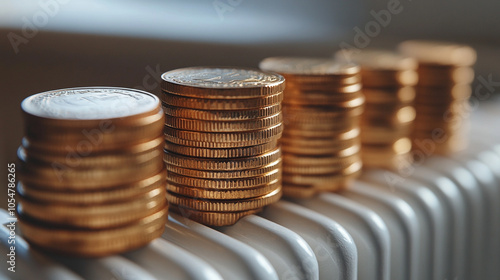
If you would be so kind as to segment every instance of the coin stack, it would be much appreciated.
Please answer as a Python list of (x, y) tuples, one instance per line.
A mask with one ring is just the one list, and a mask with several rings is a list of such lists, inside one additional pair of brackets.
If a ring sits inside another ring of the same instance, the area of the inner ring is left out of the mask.
[(168, 172), (167, 179), (167, 196), (171, 210), (191, 219), (210, 226), (233, 225), (240, 217), (257, 212), (264, 206), (277, 201), (281, 196), (281, 151), (277, 142), (282, 133), (281, 101), (283, 97), (284, 81), (283, 76), (250, 69), (194, 67), (170, 71), (162, 74), (162, 100), (166, 118), (164, 131), (165, 137), (165, 160)]
[(360, 154), (359, 121), (363, 110), (364, 98), (361, 92), (360, 68), (354, 64), (336, 62), (328, 59), (313, 58), (273, 57), (263, 60), (260, 64), (261, 69), (276, 72), (284, 76), (287, 84), (284, 94), (283, 107), (284, 122), (285, 128), (280, 141), (283, 153), (283, 191), (286, 196), (297, 197), (309, 197), (321, 191), (335, 191), (347, 187), (351, 181), (359, 175), (362, 165)]
[(363, 92), (366, 98), (365, 109), (361, 119), (362, 160), (365, 167), (378, 167), (396, 170), (407, 166), (412, 163), (411, 144), (411, 131), (413, 122), (415, 118), (415, 110), (413, 106), (415, 95), (414, 87), (418, 80), (416, 59), (403, 56), (389, 51), (375, 50), (364, 50), (357, 53), (352, 53), (347, 58), (342, 51), (337, 52), (335, 58), (345, 61), (351, 61), (360, 64), (363, 87)]
[(21, 165), (21, 179), (17, 188), (19, 201), (17, 212), (23, 236), (34, 246), (50, 251), (71, 255), (95, 257), (119, 253), (145, 245), (162, 234), (167, 217), (168, 206), (165, 197), (165, 184), (166, 172), (163, 161), (163, 139), (162, 132), (164, 116), (159, 99), (154, 95), (133, 89), (106, 87), (89, 87), (57, 90), (36, 94), (25, 99), (21, 105), (25, 121), (25, 134), (18, 155)]
[(469, 125), (468, 121), (470, 110), (468, 100), (471, 94), (470, 84), (474, 78), (474, 72), (472, 67), (476, 60), (476, 53), (474, 49), (468, 46), (441, 42), (417, 41), (405, 41), (398, 46), (403, 54), (416, 58), (419, 63), (418, 70), (419, 80), (416, 90), (415, 106), (416, 110), (416, 116), (413, 134), (413, 148), (422, 152), (427, 156), (433, 153), (446, 155), (464, 149), (467, 144), (465, 135)]

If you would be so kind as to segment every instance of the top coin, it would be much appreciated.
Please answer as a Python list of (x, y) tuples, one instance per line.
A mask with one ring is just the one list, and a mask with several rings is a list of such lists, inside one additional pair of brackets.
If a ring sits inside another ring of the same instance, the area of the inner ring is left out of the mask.
[(23, 100), (21, 107), (24, 112), (32, 117), (65, 121), (78, 120), (99, 120), (120, 118), (136, 116), (157, 111), (160, 105), (160, 101), (155, 95), (142, 91), (133, 89), (109, 87), (83, 87), (79, 88), (72, 88), (49, 91), (33, 95)]
[(227, 99), (254, 98), (263, 97), (282, 92), (285, 86), (283, 77), (277, 74), (264, 72), (259, 70), (234, 68), (212, 67), (189, 67), (170, 71), (162, 74), (162, 89), (171, 93), (184, 96), (212, 99), (223, 98)]
[(394, 52), (383, 50), (379, 50), (373, 49), (371, 50), (365, 50), (358, 52), (353, 53), (348, 56), (347, 57), (343, 51), (339, 51), (335, 54), (335, 58), (340, 61), (353, 62), (359, 64), (363, 70), (391, 70), (395, 71), (408, 70), (416, 70), (418, 65), (416, 59), (409, 57)]
[(401, 43), (398, 47), (399, 51), (405, 55), (416, 58), (420, 63), (446, 65), (461, 66), (472, 66), (476, 61), (476, 51), (470, 46), (444, 42), (410, 40)]
[(265, 59), (260, 62), (259, 67), (264, 70), (277, 72), (284, 75), (288, 74), (295, 75), (332, 75), (339, 76), (354, 75), (360, 72), (360, 68), (356, 64), (336, 61), (332, 59), (324, 58), (293, 57), (292, 57), (271, 57)]

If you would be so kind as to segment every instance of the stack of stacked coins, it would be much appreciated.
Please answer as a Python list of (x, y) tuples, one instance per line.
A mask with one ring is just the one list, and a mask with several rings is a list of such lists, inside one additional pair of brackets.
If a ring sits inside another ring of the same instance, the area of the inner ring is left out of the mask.
[(393, 169), (398, 169), (410, 165), (412, 161), (410, 136), (413, 122), (415, 118), (415, 110), (413, 106), (415, 95), (414, 87), (418, 80), (416, 59), (403, 56), (389, 51), (373, 50), (363, 50), (362, 52), (354, 53), (346, 57), (341, 50), (335, 56), (340, 60), (352, 61), (361, 65), (361, 71), (363, 90), (366, 100), (365, 109), (361, 121), (362, 160), (365, 167), (379, 167)]
[(448, 154), (464, 149), (467, 143), (465, 135), (468, 125), (469, 106), (468, 101), (471, 94), (470, 84), (473, 80), (474, 74), (472, 67), (476, 60), (476, 52), (471, 47), (457, 44), (421, 41), (407, 41), (400, 44), (399, 49), (404, 54), (416, 58), (419, 63), (418, 70), (419, 80), (416, 90), (415, 106), (417, 115), (415, 121), (413, 136), (413, 143), (414, 149), (419, 150), (428, 155), (433, 153)]
[(306, 197), (311, 196), (321, 191), (334, 191), (347, 187), (349, 183), (359, 175), (362, 165), (360, 154), (359, 123), (360, 117), (363, 111), (364, 98), (361, 92), (361, 80), (358, 66), (352, 64), (338, 63), (332, 60), (316, 58), (296, 58), (277, 57), (264, 59), (260, 64), (261, 69), (276, 72), (284, 76), (287, 84), (284, 94), (283, 106), (284, 122), (285, 128), (280, 142), (283, 150), (283, 189), (285, 195), (295, 197)]
[(212, 68), (194, 67), (170, 71), (162, 74), (162, 101), (166, 115), (165, 130), (165, 160), (168, 172), (167, 179), (167, 198), (170, 202), (171, 210), (191, 219), (213, 227), (234, 224), (239, 218), (259, 211), (262, 207), (278, 200), (281, 196), (281, 151), (277, 143), (282, 133), (281, 101), (283, 97), (284, 78), (278, 75), (250, 69)]
[(33, 245), (50, 251), (79, 256), (102, 256), (122, 252), (145, 245), (162, 234), (167, 217), (168, 206), (165, 197), (165, 182), (166, 172), (162, 158), (164, 114), (157, 97), (148, 93), (131, 89), (104, 87), (91, 87), (56, 90), (33, 95), (24, 100), (21, 105), (25, 119), (25, 137), (18, 151), (18, 156), (21, 163), (21, 179), (18, 185), (19, 204), (17, 210), (23, 236)]

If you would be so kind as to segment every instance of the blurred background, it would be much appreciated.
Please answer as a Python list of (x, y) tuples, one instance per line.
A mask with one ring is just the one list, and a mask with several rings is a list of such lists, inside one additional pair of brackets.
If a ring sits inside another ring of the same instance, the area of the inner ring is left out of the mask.
[[(181, 67), (203, 65), (218, 65), (256, 67), (261, 59), (270, 56), (330, 56), (342, 46), (352, 48), (395, 48), (398, 42), (407, 39), (424, 39), (452, 41), (472, 45), (478, 52), (475, 84), (487, 80), (492, 93), (500, 92), (500, 69), (497, 64), (500, 60), (500, 1), (482, 0), (475, 1), (391, 0), (355, 0), (347, 1), (325, 0), (251, 0), (170, 0), (166, 1), (154, 0), (133, 1), (129, 0), (0, 0), (0, 76), (2, 96), (1, 105), (1, 162), (5, 164), (1, 171), (6, 178), (6, 163), (16, 162), (16, 151), (23, 133), (20, 104), (25, 97), (43, 91), (67, 87), (90, 86), (117, 86), (138, 88), (157, 93), (159, 88), (159, 77), (162, 72)], [(1, 199), (0, 206), (5, 207), (7, 199)]]

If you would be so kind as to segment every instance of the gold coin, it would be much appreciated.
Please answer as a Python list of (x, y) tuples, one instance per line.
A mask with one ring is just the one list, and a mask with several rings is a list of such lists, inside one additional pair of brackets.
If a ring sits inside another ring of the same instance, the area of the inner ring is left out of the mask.
[(165, 150), (169, 151), (174, 153), (192, 157), (211, 158), (228, 158), (247, 157), (256, 156), (261, 154), (266, 153), (276, 148), (278, 144), (277, 139), (272, 141), (259, 145), (245, 147), (233, 148), (205, 148), (185, 146), (165, 141)]
[(354, 145), (359, 145), (361, 141), (357, 140), (353, 141), (349, 140), (350, 141), (343, 141), (336, 145), (338, 146), (329, 146), (331, 147), (325, 146), (295, 146), (289, 145), (291, 146), (282, 145), (283, 153), (290, 153), (298, 155), (313, 156), (319, 156), (325, 154), (331, 154), (336, 152), (342, 149), (346, 149)]
[(351, 176), (347, 178), (340, 179), (333, 181), (326, 181), (312, 185), (302, 185), (298, 184), (284, 183), (283, 188), (283, 195), (288, 197), (297, 198), (308, 198), (313, 196), (322, 192), (338, 192), (348, 188), (349, 186), (359, 174), (359, 173), (355, 176)]
[(151, 159), (140, 164), (132, 165), (118, 166), (111, 168), (87, 168), (83, 169), (76, 167), (70, 167), (62, 165), (52, 164), (49, 165), (26, 161), (25, 155), (22, 150), (18, 150), (18, 157), (21, 163), (20, 176), (23, 183), (45, 189), (60, 190), (93, 190), (107, 188), (113, 188), (121, 185), (125, 185), (142, 180), (160, 172), (165, 167), (161, 157)]
[(167, 182), (190, 187), (209, 189), (216, 189), (220, 190), (229, 189), (243, 189), (250, 188), (262, 185), (267, 184), (273, 181), (281, 178), (281, 169), (276, 169), (272, 171), (259, 176), (250, 177), (242, 178), (220, 179), (216, 179), (198, 178), (185, 176), (170, 172), (167, 175)]
[(297, 91), (306, 91), (325, 92), (329, 92), (336, 95), (347, 95), (352, 94), (358, 91), (361, 84), (361, 75), (359, 74), (345, 77), (325, 76), (327, 75), (312, 76), (308, 75), (300, 77), (293, 75), (288, 75), (282, 74), (286, 79), (286, 89), (284, 93), (286, 96), (288, 90)]
[(341, 102), (337, 102), (330, 104), (312, 105), (308, 105), (304, 104), (298, 105), (286, 104), (286, 97), (283, 103), (287, 105), (282, 110), (291, 113), (289, 112), (300, 111), (296, 113), (299, 113), (305, 111), (312, 111), (319, 112), (323, 111), (325, 113), (341, 113), (346, 111), (350, 111), (356, 108), (363, 106), (365, 101), (364, 95), (361, 94), (356, 97), (347, 101)]
[(465, 125), (457, 125), (453, 126), (443, 125), (433, 125), (435, 126), (423, 127), (415, 127), (413, 131), (412, 136), (414, 138), (422, 137), (426, 137), (432, 139), (438, 139), (439, 141), (461, 133), (465, 130)]
[(103, 120), (100, 126), (84, 128), (85, 129), (65, 128), (55, 128), (50, 129), (45, 126), (27, 124), (26, 139), (36, 149), (49, 151), (53, 151), (59, 153), (66, 151), (76, 151), (80, 153), (88, 153), (102, 151), (110, 151), (124, 149), (132, 145), (151, 140), (161, 135), (164, 124), (164, 114), (160, 108), (155, 114), (144, 117), (141, 122), (133, 125), (119, 127), (114, 125), (113, 121)]
[(336, 153), (340, 150), (344, 150), (352, 147), (355, 145), (360, 145), (360, 139), (353, 139), (351, 140), (347, 140), (335, 141), (328, 146), (324, 145), (320, 145), (314, 146), (321, 143), (314, 143), (310, 145), (298, 145), (288, 144), (282, 143), (281, 147), (283, 152), (283, 154), (288, 153), (299, 155), (310, 156), (320, 156), (326, 154), (332, 154)]
[(234, 149), (232, 150), (243, 148), (247, 148), (252, 146), (267, 145), (267, 144), (277, 142), (280, 137), (281, 137), (281, 133), (276, 135), (268, 138), (258, 138), (247, 141), (233, 142), (213, 142), (197, 141), (193, 141), (181, 139), (171, 135), (164, 134), (166, 143), (168, 142), (173, 143), (179, 145), (193, 147), (191, 148), (215, 149), (219, 150), (224, 149)]
[(162, 210), (122, 227), (95, 230), (61, 227), (43, 223), (24, 214), (22, 209), (18, 208), (18, 220), (21, 228), (23, 237), (31, 244), (48, 251), (69, 255), (87, 257), (101, 257), (125, 252), (145, 245), (157, 238), (163, 233), (167, 217), (168, 208), (164, 207)]
[(252, 120), (262, 118), (270, 117), (277, 114), (281, 112), (281, 104), (277, 102), (277, 104), (259, 108), (254, 109), (240, 110), (206, 110), (192, 109), (179, 107), (163, 104), (162, 108), (167, 116), (167, 121), (169, 116), (181, 118), (201, 120), (210, 121), (237, 121)]
[(407, 85), (411, 86), (416, 84), (418, 77), (415, 71), (418, 65), (416, 60), (407, 56), (403, 56), (395, 52), (378, 50), (364, 50), (361, 52), (357, 52), (349, 53), (348, 57), (344, 51), (337, 52), (335, 56), (339, 61), (348, 61), (360, 64), (363, 83), (364, 87), (390, 87)]
[[(347, 148), (335, 150), (334, 152), (326, 153), (324, 153), (326, 149), (321, 152), (324, 152), (320, 155), (326, 156), (335, 157), (348, 157), (359, 153), (361, 147), (359, 144), (355, 144), (347, 147)], [(305, 156), (304, 155), (304, 154), (295, 154), (299, 157)], [(310, 154), (310, 156), (319, 156), (319, 154)]]
[(287, 183), (287, 184), (283, 186), (283, 195), (284, 197), (297, 198), (308, 198), (312, 197), (318, 193), (318, 192), (314, 187), (308, 186), (300, 186)]
[(349, 76), (358, 74), (360, 70), (359, 66), (351, 63), (339, 62), (332, 59), (324, 58), (300, 57), (271, 57), (265, 59), (260, 62), (259, 67), (267, 71), (271, 71), (286, 75), (292, 75), (298, 79), (302, 78), (302, 76), (306, 76), (308, 81), (314, 80), (316, 78), (315, 82), (319, 81), (328, 80), (328, 76)]
[(177, 107), (202, 110), (222, 110), (220, 111), (229, 110), (245, 110), (258, 109), (279, 104), (283, 99), (283, 92), (276, 93), (276, 94), (258, 98), (234, 99), (211, 99), (187, 97), (174, 94), (166, 91), (162, 91), (161, 99), (165, 104)]
[(448, 117), (455, 116), (464, 115), (468, 114), (471, 110), (470, 108), (470, 104), (467, 102), (456, 101), (458, 102), (447, 103), (449, 104), (439, 106), (435, 105), (423, 105), (416, 102), (415, 106), (417, 113), (417, 119), (428, 116), (443, 117), (446, 115)]
[(315, 74), (307, 75), (309, 74), (302, 75), (292, 74), (288, 74), (282, 73), (286, 80), (286, 91), (291, 88), (306, 90), (323, 90), (327, 91), (330, 89), (335, 89), (357, 84), (361, 84), (362, 78), (360, 73), (351, 74), (347, 75), (331, 75)]
[[(468, 142), (466, 138), (462, 135), (455, 135), (446, 137), (442, 141), (438, 142), (434, 142), (435, 146), (431, 153), (432, 154), (438, 154), (447, 156), (464, 150), (467, 146)], [(425, 140), (432, 140), (432, 136), (414, 136), (413, 141), (414, 141), (413, 148), (414, 151), (418, 150), (422, 150), (422, 149), (418, 142)], [(423, 151), (427, 155), (428, 151)]]
[(21, 195), (33, 200), (46, 203), (77, 204), (82, 205), (103, 204), (129, 200), (137, 196), (148, 192), (160, 186), (164, 186), (166, 178), (166, 170), (163, 170), (158, 173), (148, 178), (126, 185), (122, 185), (115, 188), (91, 190), (73, 191), (61, 191), (46, 189), (41, 189), (33, 185), (28, 185), (20, 181), (17, 186), (17, 190)]
[(229, 121), (207, 121), (174, 117), (170, 117), (166, 118), (165, 123), (167, 126), (178, 129), (188, 130), (202, 132), (244, 132), (256, 130), (260, 130), (280, 124), (282, 121), (282, 113), (278, 113), (269, 117), (241, 121), (237, 120)]
[(413, 133), (424, 132), (429, 132), (435, 129), (439, 129), (443, 131), (448, 133), (452, 133), (461, 129), (468, 125), (468, 118), (464, 116), (465, 117), (457, 117), (452, 119), (440, 120), (434, 120), (429, 123), (420, 121), (416, 122), (413, 126)]
[(447, 156), (463, 151), (467, 146), (468, 142), (464, 137), (459, 137), (455, 138), (452, 138), (448, 139), (445, 143), (439, 144), (436, 146), (435, 153), (438, 154), (442, 155)]
[(373, 49), (365, 49), (362, 51), (349, 53), (347, 57), (345, 51), (339, 51), (335, 53), (335, 58), (340, 61), (352, 62), (356, 63), (360, 65), (362, 70), (380, 71), (391, 70), (413, 70), (417, 69), (418, 65), (417, 61), (413, 58), (399, 54), (399, 53), (390, 51)]
[[(361, 90), (360, 84), (354, 84), (358, 89), (347, 93), (346, 92), (340, 93), (331, 89), (319, 90), (306, 90), (292, 87), (287, 84), (287, 88), (284, 93), (286, 97), (283, 101), (284, 104), (293, 103), (299, 103), (299, 101), (310, 102), (315, 102), (323, 101), (329, 103), (346, 102), (356, 98), (362, 95)], [(317, 105), (325, 105), (325, 103), (321, 103)]]
[(472, 94), (472, 90), (470, 85), (465, 85), (457, 84), (450, 87), (441, 87), (437, 88), (431, 87), (418, 87), (416, 88), (418, 100), (420, 103), (427, 104), (431, 104), (448, 103), (452, 102), (456, 100), (465, 100), (469, 99)]
[(417, 85), (420, 78), (418, 74), (415, 70), (406, 70), (404, 71), (362, 71), (363, 87), (366, 88), (391, 88), (398, 87), (413, 86)]
[(363, 95), (360, 91), (350, 94), (341, 94), (343, 95), (332, 94), (328, 95), (320, 92), (313, 92), (313, 91), (306, 93), (303, 95), (293, 95), (288, 93), (287, 90), (286, 97), (283, 101), (284, 106), (290, 105), (294, 106), (335, 106), (340, 103), (340, 104), (348, 102), (352, 100), (359, 100)]
[(341, 131), (349, 131), (358, 128), (359, 121), (355, 124), (350, 125), (348, 124), (344, 125), (344, 127), (340, 127), (336, 130), (316, 129), (312, 129), (306, 126), (302, 126), (287, 125), (284, 130), (282, 137), (282, 139), (304, 138), (304, 139), (313, 139), (317, 138), (322, 139), (327, 139), (325, 138), (334, 139), (344, 132), (338, 132)]
[(251, 215), (261, 211), (261, 208), (244, 211), (232, 212), (217, 212), (199, 211), (187, 208), (177, 205), (172, 205), (171, 203), (170, 207), (171, 211), (191, 220), (210, 226), (227, 226), (235, 224), (238, 220), (245, 216)]
[(402, 125), (406, 125), (411, 123), (415, 120), (416, 116), (416, 112), (414, 106), (405, 106), (394, 110), (386, 110), (385, 113), (378, 110), (370, 110), (373, 108), (368, 108), (366, 109), (361, 121), (361, 126), (366, 125), (376, 124), (380, 125), (393, 127)]
[(275, 161), (261, 167), (255, 168), (251, 168), (235, 171), (227, 171), (222, 169), (218, 170), (213, 170), (209, 171), (189, 168), (186, 168), (182, 166), (178, 166), (171, 164), (166, 164), (166, 169), (171, 172), (184, 176), (201, 178), (210, 179), (224, 179), (241, 178), (245, 178), (264, 175), (265, 174), (278, 169), (281, 167), (281, 158)]
[(374, 144), (390, 143), (400, 138), (409, 136), (412, 130), (414, 123), (412, 124), (403, 125), (397, 128), (391, 127), (382, 126), (378, 127), (376, 126), (362, 127), (360, 137), (362, 143), (365, 144), (371, 143)]
[(162, 156), (163, 151), (162, 148), (164, 141), (164, 137), (160, 136), (155, 139), (125, 148), (119, 151), (107, 152), (108, 153), (98, 152), (83, 153), (76, 151), (59, 151), (59, 154), (49, 150), (38, 149), (31, 144), (26, 138), (23, 138), (21, 147), (20, 148), (25, 156), (25, 161), (32, 161), (41, 162), (47, 165), (54, 165), (63, 166), (66, 168), (99, 168), (97, 167), (109, 168), (128, 165), (139, 164)]
[[(273, 138), (281, 135), (284, 126), (281, 123), (274, 126), (259, 130), (240, 132), (228, 132), (222, 133), (190, 131), (176, 129), (171, 127), (165, 126), (164, 131), (167, 141), (168, 141), (183, 145), (183, 140), (195, 142), (228, 143), (234, 143), (235, 147), (240, 146), (245, 146), (258, 145), (273, 140)], [(212, 147), (207, 145), (202, 147)], [(218, 147), (218, 144), (213, 146)]]
[(364, 88), (363, 92), (366, 101), (365, 104), (406, 104), (411, 103), (415, 99), (416, 93), (414, 87), (404, 86), (406, 87), (401, 87), (389, 89), (384, 89)]
[(281, 197), (281, 187), (278, 188), (267, 194), (256, 198), (232, 200), (217, 200), (201, 199), (177, 195), (171, 192), (167, 192), (167, 197), (168, 201), (175, 205), (179, 205), (196, 210), (202, 211), (219, 212), (231, 212), (251, 210), (260, 208), (278, 201)]
[(162, 89), (179, 95), (192, 97), (212, 99), (222, 98), (235, 99), (258, 97), (272, 95), (283, 91), (285, 86), (283, 77), (277, 74), (251, 69), (222, 68), (208, 67), (192, 67), (179, 69), (166, 72), (161, 75), (162, 81)]
[(41, 221), (56, 225), (89, 229), (102, 229), (123, 226), (152, 214), (164, 208), (166, 204), (165, 195), (165, 183), (146, 193), (135, 197), (131, 200), (102, 204), (92, 204), (88, 205), (47, 202), (43, 202), (30, 199), (19, 194), (19, 202), (25, 214)]
[(469, 66), (475, 63), (476, 59), (476, 53), (474, 49), (469, 46), (445, 42), (437, 42), (427, 41), (411, 40), (400, 43), (398, 47), (399, 51), (408, 56), (416, 58), (420, 64), (456, 65), (459, 66)]
[[(342, 156), (338, 156), (338, 154), (309, 155), (303, 155), (291, 154), (287, 153), (283, 155), (282, 159), (283, 161), (283, 165), (287, 167), (291, 167), (295, 166), (300, 167), (333, 166), (341, 164), (345, 166), (345, 163), (359, 160), (359, 145), (358, 148), (351, 151), (349, 151), (350, 155)], [(347, 148), (351, 149), (356, 146)], [(288, 173), (287, 171), (283, 170), (284, 172)], [(358, 151), (353, 153), (352, 151)]]
[(282, 178), (284, 187), (289, 183), (293, 184), (304, 185), (321, 185), (326, 183), (331, 184), (338, 182), (344, 182), (345, 180), (359, 176), (359, 173), (362, 168), (362, 161), (357, 161), (348, 167), (340, 171), (329, 174), (315, 175), (307, 175), (288, 173), (284, 173)]
[(324, 86), (323, 90), (311, 90), (309, 85), (305, 86), (300, 84), (294, 84), (293, 81), (287, 84), (287, 88), (284, 93), (285, 97), (284, 102), (291, 96), (302, 96), (307, 98), (309, 96), (308, 92), (312, 92), (321, 93), (324, 95), (329, 96), (333, 99), (357, 93), (361, 91), (362, 86), (360, 82), (353, 84), (347, 85), (343, 85), (339, 87)]
[(278, 147), (267, 153), (261, 155), (243, 158), (221, 158), (217, 159), (201, 158), (187, 157), (169, 152), (165, 150), (164, 159), (166, 163), (182, 167), (194, 169), (205, 170), (227, 171), (232, 170), (244, 170), (254, 168), (259, 168), (275, 162), (281, 158), (281, 149)]
[(474, 70), (470, 67), (446, 67), (434, 65), (422, 65), (418, 71), (419, 81), (418, 86), (437, 86), (450, 85), (457, 84), (466, 85), (474, 81)]
[[(315, 119), (301, 119), (297, 117), (286, 119), (284, 121), (285, 128), (283, 132), (283, 137), (289, 137), (289, 136), (305, 138), (329, 138), (327, 137), (336, 138), (339, 134), (359, 128), (361, 116), (345, 117), (341, 120), (338, 120), (342, 116), (338, 116), (336, 121), (327, 119), (326, 118), (321, 122)], [(284, 115), (285, 119), (286, 115)]]
[(294, 107), (288, 105), (283, 108), (283, 121), (285, 124), (292, 123), (305, 123), (320, 124), (326, 121), (336, 123), (349, 122), (348, 118), (343, 120), (344, 121), (339, 121), (339, 118), (346, 118), (359, 116), (363, 113), (364, 109), (363, 103), (360, 106), (352, 108), (347, 108), (341, 111), (335, 111), (334, 108), (324, 107), (315, 106), (315, 107), (310, 106)]
[(356, 139), (360, 134), (360, 128), (355, 128), (342, 133), (337, 133), (333, 136), (323, 137), (303, 137), (299, 135), (295, 137), (284, 137), (279, 141), (283, 144), (302, 146), (318, 147), (325, 146), (339, 146), (340, 141), (347, 140), (352, 140)]
[(336, 163), (320, 165), (320, 164), (311, 165), (307, 165), (303, 164), (302, 165), (288, 164), (283, 164), (283, 172), (287, 174), (304, 175), (318, 175), (331, 174), (342, 170), (348, 167), (356, 162), (361, 162), (361, 158), (359, 153), (349, 157), (344, 157), (337, 159)]
[(362, 155), (363, 167), (366, 168), (385, 168), (397, 171), (398, 170), (409, 167), (413, 162), (413, 158), (411, 153), (399, 154), (372, 155), (363, 153)]
[(364, 144), (362, 147), (362, 154), (374, 155), (391, 154), (403, 154), (407, 153), (411, 151), (412, 144), (409, 138), (405, 137), (397, 140), (392, 143), (382, 144)]
[(281, 187), (281, 183), (279, 179), (277, 179), (266, 184), (250, 188), (240, 189), (227, 189), (219, 190), (199, 188), (192, 187), (181, 185), (174, 184), (169, 182), (167, 184), (167, 190), (174, 193), (184, 196), (197, 198), (212, 199), (226, 200), (237, 199), (246, 199), (250, 198), (259, 197), (269, 193)]

